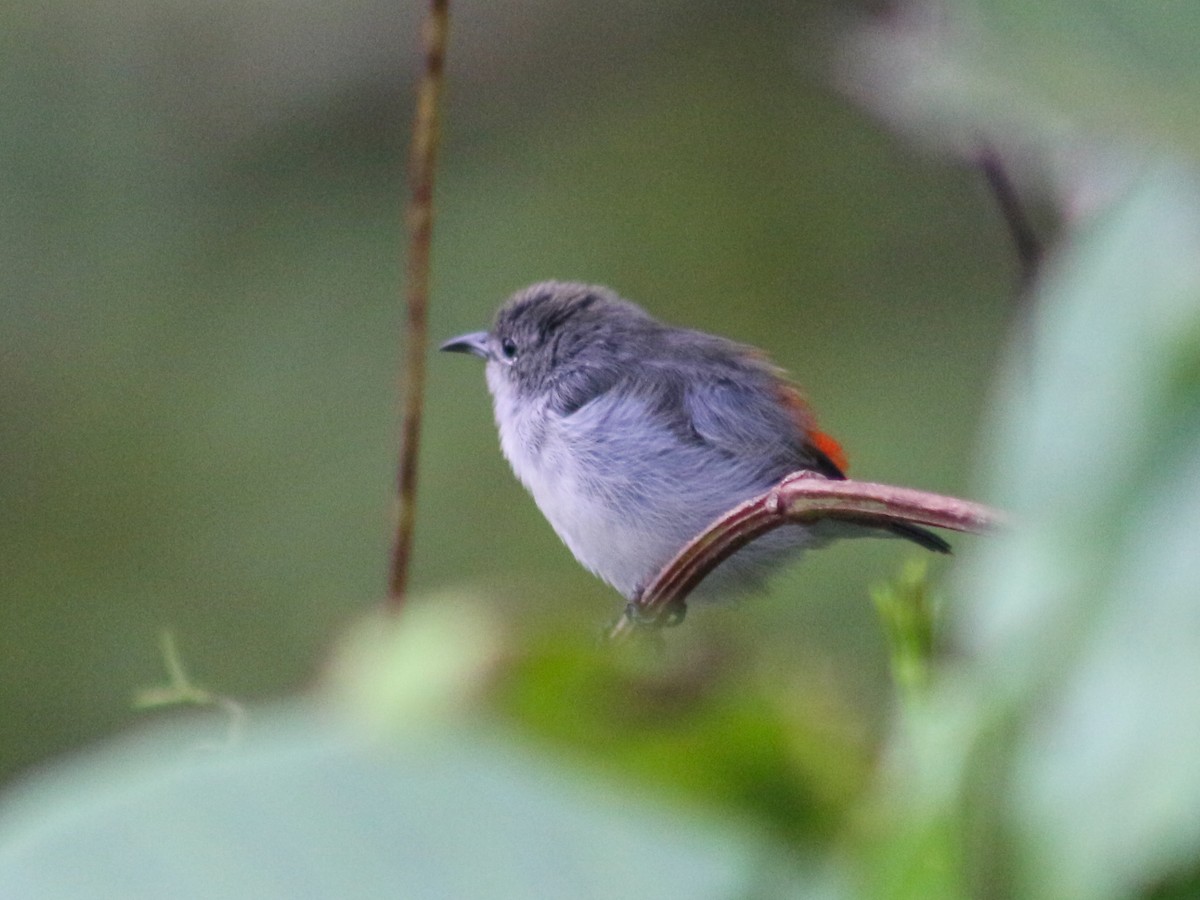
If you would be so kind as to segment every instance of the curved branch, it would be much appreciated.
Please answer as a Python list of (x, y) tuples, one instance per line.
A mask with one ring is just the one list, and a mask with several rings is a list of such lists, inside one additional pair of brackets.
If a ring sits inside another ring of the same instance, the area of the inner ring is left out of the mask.
[(908, 488), (850, 480), (830, 480), (803, 471), (785, 478), (777, 487), (732, 509), (687, 544), (636, 597), (608, 633), (609, 640), (627, 639), (639, 624), (656, 624), (681, 603), (714, 568), (752, 540), (788, 522), (806, 523), (828, 518), (880, 526), (898, 523), (937, 527), (960, 532), (983, 534), (1007, 524), (1004, 514), (977, 503)]

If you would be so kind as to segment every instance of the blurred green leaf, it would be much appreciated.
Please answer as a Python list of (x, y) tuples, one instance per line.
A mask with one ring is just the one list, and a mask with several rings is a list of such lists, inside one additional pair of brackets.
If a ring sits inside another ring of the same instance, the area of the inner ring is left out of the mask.
[(411, 600), (399, 616), (391, 610), (379, 610), (355, 624), (343, 638), (328, 665), (326, 688), (357, 720), (381, 734), (405, 733), (417, 725), (465, 719), (479, 708), (506, 652), (507, 630), (471, 596), (445, 593)]
[(959, 658), (936, 675), (928, 704), (909, 709), (893, 740), (885, 782), (883, 838), (869, 845), (867, 872), (876, 894), (1110, 898), (1185, 893), (1200, 859), (1200, 699), (1200, 319), (1200, 119), (1200, 5), (964, 0), (942, 9), (914, 6), (909, 15), (867, 33), (857, 72), (878, 107), (916, 131), (963, 151), (995, 139), (1036, 154), (1036, 163), (1062, 187), (1070, 234), (1051, 256), (1037, 287), (1023, 344), (1013, 348), (982, 461), (994, 502), (1014, 512), (1018, 527), (985, 543), (965, 574), (952, 616)]
[[(793, 896), (802, 874), (795, 854), (757, 828), (635, 795), (617, 780), (602, 780), (468, 717), (496, 673), (502, 634), (488, 617), (462, 598), (442, 597), (415, 604), (401, 617), (373, 618), (361, 624), (336, 652), (323, 703), (251, 711), (237, 741), (215, 740), (226, 728), (208, 719), (152, 729), (38, 774), (0, 796), (0, 896), (30, 898), (123, 897), (515, 897), (546, 896), (625, 897), (645, 892), (657, 897)], [(175, 679), (187, 682), (175, 659)]]
[(1133, 3), (1116, 0), (971, 0), (962, 4), (966, 26), (986, 36), (980, 45), (985, 54), (975, 62), (998, 78), (1013, 82), (1012, 97), (1023, 101), (1040, 100), (1046, 108), (1068, 112), (1077, 125), (1140, 142), (1150, 140), (1181, 149), (1200, 159), (1200, 122), (1194, 113), (1200, 92), (1200, 5), (1191, 2)]
[[(1200, 771), (1194, 760), (1200, 736), (1200, 543), (1200, 435), (1191, 372), (1192, 336), (1200, 325), (1200, 188), (1190, 172), (1161, 165), (1147, 167), (1127, 196), (1089, 224), (1062, 251), (1041, 285), (1036, 345), (1013, 356), (1005, 402), (989, 445), (995, 496), (1014, 511), (1020, 526), (988, 543), (977, 557), (957, 612), (956, 633), (968, 659), (941, 677), (929, 708), (910, 718), (914, 752), (900, 781), (910, 809), (923, 809), (906, 828), (912, 835), (942, 828), (946, 821), (985, 823), (986, 845), (967, 845), (971, 877), (1011, 883), (1023, 897), (1121, 898), (1189, 866), (1200, 856)], [(1016, 850), (1016, 869), (1001, 863), (1007, 849)]]
[(813, 686), (778, 669), (769, 675), (739, 668), (717, 651), (649, 661), (617, 654), (613, 649), (544, 642), (522, 654), (498, 686), (497, 702), (524, 728), (601, 770), (620, 774), (663, 794), (677, 796), (724, 814), (755, 820), (798, 846), (824, 842), (836, 834), (867, 782), (872, 751), (850, 714)]
[(1200, 5), (1186, 2), (1147, 3), (1080, 0), (955, 0), (949, 3), (916, 2), (907, 5), (904, 14), (862, 28), (846, 56), (847, 81), (889, 119), (946, 147), (974, 154), (981, 142), (1005, 144), (1015, 155), (1036, 148), (1036, 164), (1086, 193), (1108, 195), (1131, 156), (1144, 152), (1180, 154), (1200, 161), (1200, 121), (1194, 113), (1200, 88)]
[(908, 563), (898, 578), (892, 582), (874, 587), (871, 594), (882, 626), (888, 639), (893, 679), (902, 698), (911, 701), (919, 700), (929, 684), (936, 627), (936, 608), (931, 598), (927, 575), (927, 562), (917, 559)]
[(733, 897), (755, 885), (757, 896), (785, 896), (797, 889), (796, 869), (752, 832), (646, 802), (613, 785), (583, 778), (552, 759), (480, 730), (414, 731), (394, 749), (367, 745), (308, 708), (285, 714), (258, 710), (253, 735), (238, 751), (219, 755), (180, 755), (180, 747), (208, 737), (196, 728), (158, 729), (55, 768), (6, 795), (0, 809), (0, 895), (27, 900), (91, 898), (186, 898), (477, 897)]

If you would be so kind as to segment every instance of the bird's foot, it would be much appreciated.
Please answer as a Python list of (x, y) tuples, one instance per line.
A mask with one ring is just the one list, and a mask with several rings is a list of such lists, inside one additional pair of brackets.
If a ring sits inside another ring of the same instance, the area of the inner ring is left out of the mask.
[(647, 610), (640, 602), (641, 592), (639, 591), (626, 605), (623, 616), (635, 625), (641, 627), (645, 626), (656, 627), (674, 627), (683, 622), (686, 616), (687, 609), (686, 602), (682, 600), (677, 600), (663, 608), (652, 611)]

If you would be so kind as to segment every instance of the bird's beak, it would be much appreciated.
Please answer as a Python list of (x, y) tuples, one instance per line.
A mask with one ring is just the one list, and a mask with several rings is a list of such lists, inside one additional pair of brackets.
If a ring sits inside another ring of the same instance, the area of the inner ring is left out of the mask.
[(469, 353), (485, 359), (491, 358), (488, 348), (488, 332), (474, 332), (455, 337), (445, 342), (438, 348), (442, 351)]

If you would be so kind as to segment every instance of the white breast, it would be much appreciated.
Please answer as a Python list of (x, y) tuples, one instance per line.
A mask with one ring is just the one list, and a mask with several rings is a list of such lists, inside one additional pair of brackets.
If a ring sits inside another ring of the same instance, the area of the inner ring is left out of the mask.
[[(503, 454), (558, 535), (582, 564), (630, 598), (682, 547), (719, 515), (766, 488), (756, 471), (699, 442), (684, 442), (636, 397), (603, 395), (564, 418), (549, 408), (548, 399), (516, 398), (502, 363), (489, 361), (487, 372)], [(788, 526), (736, 554), (706, 580), (702, 593), (718, 596), (757, 587), (768, 570), (814, 537), (805, 526)]]
[(489, 363), (487, 373), (502, 450), (519, 480), (528, 489), (544, 516), (581, 564), (629, 597), (690, 537), (688, 519), (670, 511), (682, 500), (677, 490), (647, 470), (642, 453), (631, 448), (648, 442), (629, 438), (647, 434), (648, 423), (640, 420), (635, 406), (630, 408), (634, 415), (616, 416), (602, 404), (591, 403), (565, 419), (550, 409), (547, 400), (517, 399), (500, 363)]

